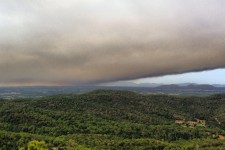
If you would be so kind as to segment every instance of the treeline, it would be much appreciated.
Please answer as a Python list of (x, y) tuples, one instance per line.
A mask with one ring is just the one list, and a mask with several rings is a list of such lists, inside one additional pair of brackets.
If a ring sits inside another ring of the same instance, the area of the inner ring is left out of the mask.
[(136, 150), (134, 149), (143, 150), (147, 149), (152, 150), (190, 150), (188, 149), (195, 150), (202, 150), (209, 149), (211, 150), (224, 149), (225, 145), (223, 141), (212, 139), (202, 138), (204, 139), (182, 140), (172, 142), (155, 140), (155, 139), (142, 138), (138, 139), (126, 139), (119, 137), (109, 135), (89, 134), (82, 134), (66, 135), (58, 137), (53, 137), (37, 135), (25, 133), (15, 133), (3, 131), (0, 131), (0, 144), (2, 150), (12, 150), (16, 149), (21, 150), (76, 150), (88, 150), (93, 149), (97, 150), (104, 149), (110, 149), (114, 150), (121, 149)]

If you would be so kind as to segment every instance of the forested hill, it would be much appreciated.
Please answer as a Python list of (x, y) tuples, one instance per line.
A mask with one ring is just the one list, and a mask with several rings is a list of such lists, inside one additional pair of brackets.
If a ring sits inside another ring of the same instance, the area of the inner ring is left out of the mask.
[(0, 100), (0, 149), (4, 150), (25, 149), (37, 146), (47, 149), (160, 149), (221, 149), (225, 148), (225, 94), (220, 94), (207, 97), (201, 97), (161, 95), (143, 95), (136, 93), (127, 91), (105, 90), (99, 90), (84, 94), (78, 94), (58, 95), (32, 99)]

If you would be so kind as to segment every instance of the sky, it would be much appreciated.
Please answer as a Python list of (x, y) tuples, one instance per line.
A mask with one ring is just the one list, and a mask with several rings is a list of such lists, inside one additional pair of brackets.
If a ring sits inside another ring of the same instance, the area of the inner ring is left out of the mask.
[[(91, 84), (116, 81), (141, 79), (150, 78), (154, 81), (161, 79), (156, 77), (162, 77), (161, 82), (169, 82), (172, 76), (174, 81), (178, 82), (175, 78), (185, 78), (191, 81), (206, 82), (216, 81), (219, 79), (210, 78), (210, 73), (203, 71), (225, 68), (225, 0), (219, 0), (147, 0), (69, 0), (65, 1), (57, 0), (0, 0), (0, 86), (23, 85), (70, 85)], [(220, 71), (211, 71), (215, 75), (225, 75)], [(201, 72), (194, 75), (190, 72)], [(203, 75), (205, 80), (198, 78)]]
[(150, 83), (167, 84), (173, 84), (188, 83), (205, 84), (225, 84), (225, 69), (218, 69), (214, 70), (206, 71), (187, 73), (175, 75), (168, 75), (161, 77), (146, 78), (134, 80), (131, 82), (138, 83)]

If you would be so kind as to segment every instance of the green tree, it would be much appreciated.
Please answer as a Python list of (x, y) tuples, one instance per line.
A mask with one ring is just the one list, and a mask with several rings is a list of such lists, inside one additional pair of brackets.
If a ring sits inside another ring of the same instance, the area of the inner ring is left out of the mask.
[(39, 141), (33, 140), (35, 141), (30, 141), (28, 144), (28, 150), (48, 150), (48, 148), (47, 144), (43, 141)]

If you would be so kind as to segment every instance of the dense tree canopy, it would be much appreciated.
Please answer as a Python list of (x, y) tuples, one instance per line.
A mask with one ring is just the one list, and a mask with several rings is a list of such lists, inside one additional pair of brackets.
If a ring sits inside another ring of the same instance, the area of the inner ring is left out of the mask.
[[(144, 95), (126, 91), (115, 91), (99, 90), (84, 94), (79, 94), (57, 95), (34, 99), (0, 100), (0, 149), (29, 149), (27, 150), (46, 149), (125, 149), (186, 149), (225, 148), (225, 141), (218, 139), (225, 134), (225, 95), (221, 94), (207, 97), (193, 97), (162, 95)], [(186, 123), (176, 125), (175, 121), (180, 120), (193, 121), (198, 119), (206, 121), (206, 126), (190, 126)]]

